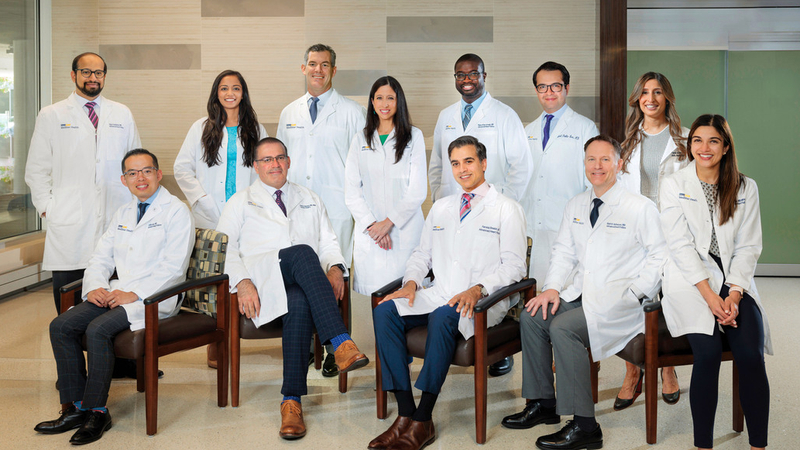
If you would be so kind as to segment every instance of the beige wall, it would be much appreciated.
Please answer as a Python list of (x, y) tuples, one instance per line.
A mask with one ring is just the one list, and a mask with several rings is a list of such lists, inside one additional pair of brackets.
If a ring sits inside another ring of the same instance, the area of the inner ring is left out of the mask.
[[(240, 70), (248, 82), (254, 107), (270, 135), (274, 135), (280, 112), (285, 105), (304, 93), (304, 79), (299, 69), (306, 46), (322, 41), (336, 49), (338, 72), (333, 85), (364, 105), (373, 79), (385, 73), (396, 76), (405, 89), (414, 123), (423, 130), (430, 150), (434, 125), (441, 110), (459, 99), (452, 76), (454, 62), (462, 53), (475, 52), (485, 59), (488, 91), (517, 110), (526, 125), (541, 112), (532, 87), (531, 74), (543, 61), (554, 60), (565, 64), (571, 72), (570, 106), (589, 117), (597, 118), (598, 75), (597, 2), (582, 0), (432, 1), (336, 0), (176, 0), (167, 2), (151, 0), (52, 0), (53, 80), (53, 102), (67, 97), (73, 88), (69, 75), (72, 57), (84, 51), (100, 52), (107, 59), (109, 70), (104, 95), (131, 107), (145, 146), (160, 157), (169, 188), (173, 186), (172, 162), (192, 122), (205, 115), (205, 106), (213, 78), (224, 69)], [(172, 191), (181, 196), (176, 186)]]

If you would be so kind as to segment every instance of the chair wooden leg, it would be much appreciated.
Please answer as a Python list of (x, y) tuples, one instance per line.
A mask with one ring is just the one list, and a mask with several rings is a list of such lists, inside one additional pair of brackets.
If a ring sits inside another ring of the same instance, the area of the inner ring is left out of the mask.
[(231, 403), (232, 407), (239, 407), (240, 389), (240, 343), (241, 345), (239, 334), (239, 318), (238, 316), (232, 319), (232, 323), (230, 337), (230, 354), (231, 365), (230, 369), (231, 377)]
[(227, 339), (224, 338), (216, 343), (217, 353), (217, 384), (218, 406), (221, 407), (226, 407), (228, 402), (228, 366)]
[(314, 351), (315, 357), (314, 366), (316, 370), (320, 370), (322, 366), (323, 347), (319, 339), (318, 334), (314, 333)]
[(646, 442), (649, 444), (656, 444), (657, 440), (657, 420), (658, 394), (657, 390), (658, 384), (658, 367), (651, 364), (646, 364), (644, 379), (643, 379), (645, 394), (646, 420)]
[(732, 389), (732, 396), (733, 400), (732, 411), (733, 430), (742, 433), (744, 426), (744, 419), (743, 412), (740, 401), (739, 390), (739, 376), (738, 367), (735, 362), (733, 362), (732, 373), (733, 382)]
[(598, 388), (599, 380), (598, 382), (599, 362), (594, 361), (591, 354), (591, 349), (587, 348), (590, 364), (590, 376), (592, 392), (593, 401), (594, 405), (598, 403)]
[(381, 363), (376, 350), (375, 361), (376, 396), (377, 416), (378, 419), (386, 419), (388, 414), (387, 407), (387, 394), (382, 387), (382, 372)]
[(339, 381), (339, 392), (342, 393), (346, 393), (347, 391), (347, 373), (344, 373), (340, 372), (338, 377)]
[(158, 392), (158, 358), (156, 353), (152, 351), (146, 351), (145, 356), (145, 390), (146, 412), (146, 431), (149, 436), (155, 435), (157, 431)]
[(476, 431), (476, 442), (483, 445), (486, 441), (487, 417), (487, 392), (488, 378), (487, 349), (487, 313), (483, 312), (475, 315), (475, 340), (474, 344), (475, 358), (474, 362), (475, 382), (475, 409)]
[(145, 392), (145, 375), (144, 377), (145, 370), (145, 366), (144, 357), (142, 356), (136, 360), (137, 382), (137, 392)]

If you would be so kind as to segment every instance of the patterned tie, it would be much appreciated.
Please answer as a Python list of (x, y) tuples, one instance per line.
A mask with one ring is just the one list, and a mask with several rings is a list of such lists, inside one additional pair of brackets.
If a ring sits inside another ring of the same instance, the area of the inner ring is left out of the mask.
[(317, 103), (319, 102), (319, 98), (317, 97), (312, 97), (311, 100), (312, 102), (309, 108), (310, 115), (311, 117), (312, 123), (314, 123), (317, 117)]
[(472, 115), (472, 113), (473, 105), (469, 104), (465, 106), (464, 115), (464, 117), (462, 121), (463, 128), (465, 131), (471, 119)]
[(138, 204), (138, 208), (137, 225), (141, 219), (144, 215), (147, 209), (148, 205), (147, 203), (140, 203)]
[(471, 210), (470, 200), (473, 198), (475, 194), (469, 193), (465, 193), (462, 195), (462, 199), (460, 213), (460, 222), (463, 222), (464, 218), (468, 215)]
[(88, 111), (88, 116), (90, 120), (96, 129), (97, 129), (98, 123), (98, 118), (94, 110), (94, 108), (97, 104), (94, 102), (88, 102), (84, 105), (87, 107)]
[(593, 228), (599, 216), (599, 208), (603, 203), (601, 199), (597, 198), (593, 199), (593, 205), (592, 209), (590, 213), (590, 221)]
[(276, 202), (284, 214), (286, 217), (287, 215), (287, 211), (284, 203), (281, 198), (282, 192), (281, 190), (276, 190), (275, 194), (276, 196)]
[(542, 145), (543, 149), (544, 150), (550, 137), (550, 125), (552, 120), (554, 116), (552, 114), (548, 114), (544, 117), (546, 118), (546, 122), (544, 127), (543, 136), (543, 141)]

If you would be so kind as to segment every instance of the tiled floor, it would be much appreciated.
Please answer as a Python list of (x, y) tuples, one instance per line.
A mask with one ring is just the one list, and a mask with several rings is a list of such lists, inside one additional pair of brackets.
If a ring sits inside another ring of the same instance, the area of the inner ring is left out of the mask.
[[(336, 379), (326, 379), (313, 369), (309, 374), (309, 395), (302, 400), (309, 434), (302, 440), (290, 442), (278, 438), (281, 373), (281, 355), (279, 341), (244, 342), (242, 373), (242, 405), (238, 408), (217, 408), (214, 371), (206, 367), (204, 349), (163, 357), (161, 367), (167, 374), (159, 383), (158, 434), (151, 438), (145, 435), (144, 395), (136, 392), (134, 379), (113, 382), (108, 405), (114, 419), (114, 427), (93, 447), (178, 449), (271, 447), (329, 449), (366, 448), (368, 441), (389, 426), (397, 410), (390, 397), (390, 421), (376, 420), (373, 364), (351, 374), (348, 394), (338, 394)], [(32, 430), (35, 424), (58, 416), (58, 395), (53, 386), (57, 376), (46, 328), (54, 313), (49, 284), (35, 290), (0, 301), (0, 417), (5, 425), (0, 436), (0, 449), (67, 448), (70, 432), (62, 435), (38, 435)], [(797, 387), (800, 359), (792, 349), (800, 340), (800, 315), (796, 301), (800, 279), (778, 278), (757, 279), (771, 325), (776, 356), (766, 358), (771, 387), (770, 449), (796, 449), (797, 419), (800, 415), (800, 391)], [(475, 446), (472, 369), (452, 368), (433, 414), (439, 436), (429, 449), (446, 449)], [(643, 396), (628, 410), (616, 413), (611, 407), (624, 371), (623, 362), (615, 357), (602, 362), (597, 418), (603, 428), (606, 449), (650, 449), (645, 441)], [(512, 449), (532, 448), (536, 437), (558, 430), (556, 425), (541, 425), (529, 430), (507, 430), (498, 425), (503, 416), (520, 410), (521, 370), (518, 363), (511, 374), (489, 381), (488, 439), (485, 448)], [(659, 449), (692, 449), (691, 420), (687, 390), (692, 369), (678, 368), (683, 396), (675, 407), (659, 401)], [(715, 437), (717, 449), (748, 449), (747, 433), (737, 434), (730, 429), (730, 364), (723, 364)], [(367, 297), (354, 295), (355, 340), (369, 356), (375, 354)], [(412, 377), (416, 377), (421, 364), (415, 360)]]

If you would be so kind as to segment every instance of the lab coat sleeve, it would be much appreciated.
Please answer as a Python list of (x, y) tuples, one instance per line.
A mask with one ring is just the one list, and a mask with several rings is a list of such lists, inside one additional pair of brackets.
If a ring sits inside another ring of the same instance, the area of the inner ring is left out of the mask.
[(422, 288), (424, 280), (432, 266), (432, 218), (435, 213), (436, 205), (433, 206), (425, 222), (418, 247), (414, 250), (407, 263), (405, 273), (403, 279), (403, 285), (409, 281), (415, 281), (418, 290)]
[(52, 189), (53, 184), (52, 171), (53, 152), (47, 131), (53, 128), (50, 116), (45, 110), (38, 115), (32, 137), (26, 165), (25, 180), (31, 191), (31, 199), (40, 216), (46, 212), (53, 198)]
[(733, 246), (733, 253), (729, 271), (725, 283), (736, 285), (748, 290), (753, 279), (757, 261), (762, 251), (762, 235), (758, 189), (754, 180), (746, 178), (745, 195), (745, 203), (739, 204), (735, 214), (743, 214), (743, 219), (735, 234)]
[(661, 277), (667, 254), (666, 243), (660, 224), (659, 214), (655, 205), (648, 200), (644, 211), (638, 216), (636, 232), (637, 239), (646, 250), (644, 266), (639, 272), (638, 277), (632, 281), (634, 293), (644, 295), (649, 298), (654, 298), (658, 293), (660, 287)]
[(237, 292), (236, 287), (241, 280), (248, 279), (252, 279), (241, 257), (239, 246), (244, 217), (244, 201), (235, 195), (226, 204), (220, 217), (216, 230), (226, 234), (228, 238), (225, 267), (225, 272), (229, 277), (229, 284), (231, 292)]
[(506, 169), (503, 183), (499, 186), (502, 193), (506, 196), (515, 200), (520, 201), (525, 192), (533, 171), (533, 161), (522, 122), (513, 110), (509, 112), (503, 128), (504, 137), (503, 141), (506, 157)]
[(693, 285), (710, 278), (710, 274), (706, 268), (695, 246), (695, 239), (690, 229), (678, 196), (679, 192), (678, 183), (674, 175), (664, 179), (659, 193), (659, 204), (661, 208), (660, 215), (662, 230), (666, 238), (670, 258), (675, 262), (685, 280)]
[(318, 254), (322, 268), (326, 273), (332, 265), (341, 264), (348, 268), (348, 264), (343, 257), (338, 240), (326, 211), (325, 207), (321, 199), (317, 197), (316, 202), (319, 206), (320, 216), (319, 220), (320, 226), (318, 248)]
[(99, 288), (110, 290), (110, 285), (109, 281), (115, 269), (116, 265), (114, 261), (114, 244), (116, 233), (116, 228), (120, 221), (121, 208), (115, 212), (108, 228), (102, 236), (95, 248), (84, 274), (82, 289), (82, 296), (83, 300), (87, 300), (87, 294), (92, 291)]
[(151, 275), (130, 286), (130, 291), (136, 293), (142, 300), (185, 279), (191, 253), (195, 240), (195, 231), (192, 217), (188, 208), (182, 202), (169, 205), (169, 215), (166, 242), (157, 244), (164, 246), (160, 260), (154, 262)]
[(129, 145), (128, 150), (136, 149), (139, 148), (143, 148), (142, 144), (138, 129), (134, 120), (131, 113), (131, 128), (132, 132), (129, 135)]
[(442, 182), (443, 171), (444, 169), (442, 157), (442, 145), (441, 140), (442, 128), (444, 125), (443, 111), (440, 115), (434, 130), (433, 145), (428, 170), (428, 175), (431, 191), (431, 198), (434, 203), (441, 198)]
[(203, 152), (201, 139), (204, 120), (201, 120), (194, 123), (189, 130), (174, 163), (174, 173), (176, 181), (186, 197), (189, 204), (194, 205), (199, 199), (207, 194), (197, 178), (197, 168), (198, 154)]
[(421, 131), (415, 128), (412, 133), (412, 145), (410, 149), (411, 153), (411, 164), (407, 187), (395, 204), (393, 209), (388, 213), (388, 218), (399, 228), (403, 228), (405, 225), (419, 210), (427, 195), (426, 170), (426, 153), (425, 149), (424, 138)]
[(576, 252), (576, 247), (570, 224), (570, 218), (571, 204), (568, 205), (564, 212), (558, 234), (554, 243), (550, 259), (550, 265), (543, 285), (542, 290), (554, 289), (560, 293), (564, 290), (566, 282), (569, 276), (578, 264), (578, 258)]
[(367, 227), (377, 220), (371, 211), (366, 201), (363, 190), (364, 188), (358, 159), (360, 150), (360, 138), (358, 134), (353, 137), (347, 159), (345, 165), (345, 202), (355, 221), (355, 227), (356, 233), (363, 233)]
[(520, 280), (527, 274), (526, 259), (527, 244), (526, 231), (526, 223), (523, 209), (518, 203), (507, 202), (501, 209), (500, 252), (500, 266), (492, 273), (479, 281), (486, 289), (490, 295), (496, 291)]

